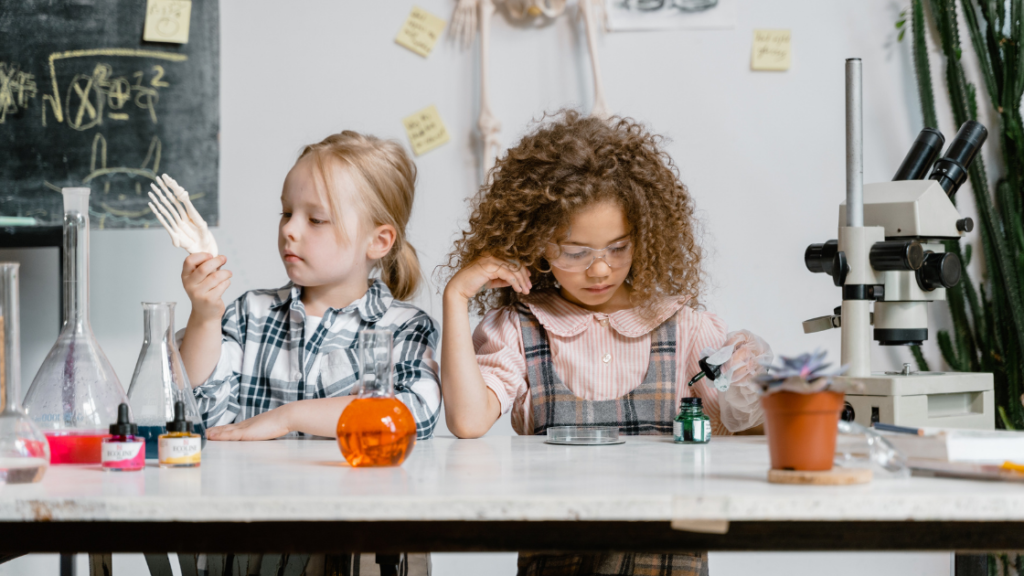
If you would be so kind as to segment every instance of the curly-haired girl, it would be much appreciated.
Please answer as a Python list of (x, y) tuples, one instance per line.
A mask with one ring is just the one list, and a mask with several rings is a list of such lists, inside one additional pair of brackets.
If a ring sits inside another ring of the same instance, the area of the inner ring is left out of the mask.
[[(452, 274), (444, 293), (444, 322), (441, 371), (448, 429), (461, 438), (484, 435), (502, 414), (512, 411), (512, 425), (519, 434), (542, 434), (551, 426), (582, 425), (618, 426), (624, 434), (671, 434), (674, 416), (682, 398), (696, 396), (712, 421), (713, 434), (729, 434), (757, 427), (763, 420), (748, 371), (733, 373), (733, 384), (722, 397), (704, 380), (687, 387), (707, 349), (733, 345), (739, 355), (756, 356), (770, 353), (762, 341), (746, 331), (728, 335), (724, 323), (712, 314), (698, 311), (702, 272), (692, 198), (668, 155), (661, 149), (661, 139), (630, 119), (620, 118), (608, 122), (567, 111), (541, 125), (498, 161), (490, 182), (475, 198), (469, 223), (448, 259)], [(706, 552), (663, 555), (613, 553), (582, 556), (520, 555), (520, 574), (568, 574), (585, 564), (589, 574), (699, 574), (706, 569)], [(469, 315), (471, 305), (486, 315), (471, 338)]]

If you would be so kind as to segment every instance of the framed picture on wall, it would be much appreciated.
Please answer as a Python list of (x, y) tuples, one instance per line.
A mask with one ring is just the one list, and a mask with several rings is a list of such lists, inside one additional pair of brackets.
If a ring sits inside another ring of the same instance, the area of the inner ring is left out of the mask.
[(736, 0), (605, 0), (606, 27), (610, 31), (648, 31), (653, 30), (734, 28), (736, 21)]

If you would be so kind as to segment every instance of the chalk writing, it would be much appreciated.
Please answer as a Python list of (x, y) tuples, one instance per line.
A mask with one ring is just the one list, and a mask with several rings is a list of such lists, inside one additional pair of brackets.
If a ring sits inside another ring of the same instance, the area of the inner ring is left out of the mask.
[[(69, 84), (63, 104), (57, 73), (57, 63), (77, 58), (90, 58), (99, 56), (152, 58), (174, 62), (183, 62), (189, 59), (187, 55), (149, 50), (106, 48), (108, 49), (76, 50), (50, 54), (48, 61), (53, 93), (43, 95), (42, 125), (47, 126), (48, 108), (58, 123), (65, 122), (65, 109), (68, 125), (77, 130), (84, 130), (103, 123), (103, 109), (109, 106), (113, 110), (121, 110), (130, 100), (138, 108), (145, 110), (153, 124), (158, 122), (156, 104), (159, 98), (158, 89), (171, 86), (165, 78), (166, 70), (160, 64), (123, 76), (114, 76), (112, 67), (105, 63), (95, 63), (90, 74), (77, 73)], [(126, 112), (118, 112), (115, 119), (124, 120)], [(129, 82), (128, 77), (135, 78), (135, 83)]]
[(13, 115), (26, 108), (30, 100), (34, 98), (38, 91), (33, 75), (20, 70), (18, 64), (10, 64), (0, 61), (0, 123), (4, 123), (8, 114)]

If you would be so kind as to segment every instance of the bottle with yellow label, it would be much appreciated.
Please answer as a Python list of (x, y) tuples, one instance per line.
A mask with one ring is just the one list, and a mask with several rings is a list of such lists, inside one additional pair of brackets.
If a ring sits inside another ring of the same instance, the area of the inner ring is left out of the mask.
[(179, 400), (174, 403), (174, 420), (167, 423), (167, 433), (159, 436), (158, 441), (158, 450), (159, 466), (163, 468), (182, 467), (200, 467), (202, 440), (200, 435), (192, 432), (192, 423), (186, 420), (184, 416), (185, 409), (184, 402)]

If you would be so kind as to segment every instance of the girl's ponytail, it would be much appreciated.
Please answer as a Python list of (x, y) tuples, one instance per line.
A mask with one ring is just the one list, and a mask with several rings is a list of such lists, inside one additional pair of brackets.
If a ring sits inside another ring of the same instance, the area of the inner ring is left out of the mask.
[(314, 153), (330, 192), (327, 199), (334, 221), (340, 228), (343, 200), (338, 191), (332, 189), (329, 173), (324, 167), (325, 160), (337, 160), (348, 168), (358, 190), (355, 199), (365, 218), (372, 226), (392, 225), (396, 232), (396, 239), (388, 255), (378, 262), (381, 278), (397, 300), (408, 300), (414, 295), (421, 281), (420, 265), (415, 250), (406, 238), (406, 227), (411, 215), (417, 173), (416, 166), (399, 143), (349, 131), (329, 136), (319, 143), (306, 146), (299, 158)]
[(381, 278), (388, 287), (394, 297), (399, 300), (406, 300), (412, 297), (417, 290), (422, 279), (420, 265), (416, 251), (408, 241), (403, 240), (395, 245), (381, 264)]

